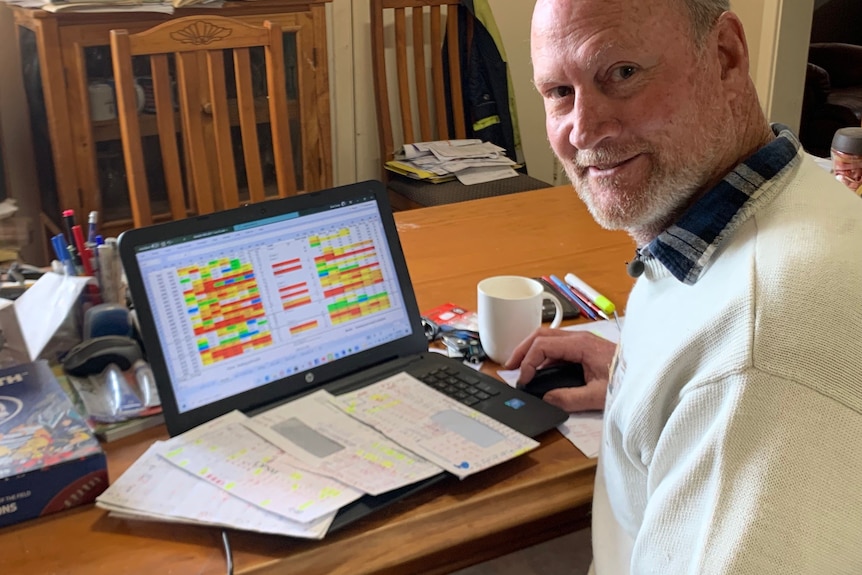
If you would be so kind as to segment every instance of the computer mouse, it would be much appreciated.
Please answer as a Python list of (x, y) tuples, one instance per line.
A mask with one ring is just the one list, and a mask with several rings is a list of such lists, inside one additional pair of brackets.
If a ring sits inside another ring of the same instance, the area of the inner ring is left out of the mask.
[(579, 363), (564, 363), (552, 366), (538, 370), (532, 379), (518, 388), (537, 397), (542, 398), (548, 391), (559, 388), (584, 386), (586, 382), (584, 377), (583, 366)]

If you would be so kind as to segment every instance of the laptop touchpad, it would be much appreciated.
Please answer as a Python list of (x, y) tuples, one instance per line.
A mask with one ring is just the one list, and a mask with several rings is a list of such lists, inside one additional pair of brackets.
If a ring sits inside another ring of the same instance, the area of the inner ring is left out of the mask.
[(489, 447), (505, 439), (503, 435), (491, 428), (469, 417), (454, 410), (444, 410), (432, 416), (432, 420), (437, 424), (484, 448)]
[(305, 424), (296, 417), (288, 419), (273, 426), (274, 430), (291, 442), (316, 457), (323, 459), (343, 449), (344, 446), (321, 434)]

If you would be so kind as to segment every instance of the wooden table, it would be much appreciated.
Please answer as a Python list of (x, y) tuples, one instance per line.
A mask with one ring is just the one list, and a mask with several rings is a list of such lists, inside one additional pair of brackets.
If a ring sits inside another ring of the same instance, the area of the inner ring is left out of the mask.
[[(566, 533), (585, 525), (591, 501), (595, 461), (586, 458), (555, 430), (542, 436), (540, 449), (462, 481), (450, 479), (316, 542), (242, 532), (230, 532), (235, 570), (239, 573), (287, 573), (299, 575), (444, 574)], [(482, 278), (497, 274), (538, 275), (574, 271), (622, 308), (632, 283), (623, 264), (634, 255), (633, 244), (626, 234), (599, 229), (569, 186), (398, 213), (396, 219), (421, 310), (449, 302), (476, 309), (475, 285)], [(225, 574), (225, 562), (219, 529), (118, 519), (91, 505), (0, 530), (0, 571), (5, 575), (62, 573), (103, 574), (140, 573)], [(162, 427), (107, 445), (110, 479), (116, 479), (154, 440), (168, 437)]]

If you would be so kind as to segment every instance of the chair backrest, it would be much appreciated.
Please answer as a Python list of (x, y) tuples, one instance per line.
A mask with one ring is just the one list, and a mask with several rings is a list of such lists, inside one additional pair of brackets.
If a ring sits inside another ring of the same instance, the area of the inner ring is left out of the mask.
[[(238, 206), (241, 201), (236, 168), (244, 170), (249, 202), (261, 201), (267, 196), (260, 153), (258, 123), (270, 122), (274, 168), (278, 197), (296, 194), (296, 184), (289, 130), (281, 27), (268, 21), (261, 26), (254, 26), (235, 19), (216, 16), (190, 16), (169, 21), (137, 34), (129, 34), (127, 30), (112, 30), (110, 36), (119, 121), (134, 225), (140, 227), (153, 223), (150, 189), (148, 185), (134, 72), (141, 69), (139, 57), (148, 58), (158, 139), (171, 219), (182, 219), (193, 213), (203, 214)], [(253, 86), (251, 50), (261, 46), (265, 57), (265, 89)], [(236, 163), (232, 130), (237, 125), (242, 145), (242, 161)], [(230, 83), (225, 71), (232, 59), (234, 83)], [(178, 134), (182, 135), (182, 158), (178, 148)]]
[[(466, 137), (465, 116), (463, 112), (458, 21), (459, 0), (371, 0), (370, 5), (374, 84), (376, 95), (378, 128), (382, 163), (393, 159), (395, 152), (405, 143), (446, 139), (458, 139)], [(387, 56), (387, 49), (394, 50), (395, 72), (391, 73)], [(444, 65), (443, 50), (446, 42), (448, 71)], [(447, 117), (447, 105), (451, 106), (451, 127)], [(398, 78), (390, 87), (389, 77)], [(446, 93), (447, 85), (450, 91), (448, 102)]]

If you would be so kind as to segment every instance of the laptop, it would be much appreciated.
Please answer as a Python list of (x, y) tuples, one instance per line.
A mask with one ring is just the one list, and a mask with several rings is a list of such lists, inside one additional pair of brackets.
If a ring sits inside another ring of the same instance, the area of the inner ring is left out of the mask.
[[(322, 388), (338, 396), (404, 371), (531, 438), (560, 425), (568, 417), (564, 411), (441, 354), (430, 352), (384, 184), (373, 180), (285, 198), (281, 198), (225, 211), (126, 231), (119, 238), (119, 249), (147, 358), (155, 376), (168, 432), (174, 436), (235, 409), (251, 415)], [(340, 511), (331, 529), (335, 529), (439, 480), (443, 475), (380, 496), (366, 496)]]

